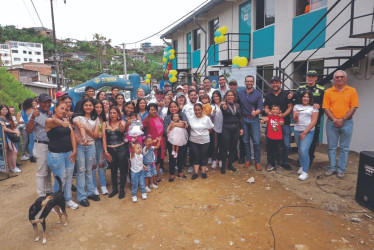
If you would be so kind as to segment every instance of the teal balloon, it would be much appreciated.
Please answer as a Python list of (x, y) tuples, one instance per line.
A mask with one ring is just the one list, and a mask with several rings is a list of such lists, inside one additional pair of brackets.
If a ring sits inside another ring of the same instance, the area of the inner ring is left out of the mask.
[(222, 35), (220, 31), (216, 30), (218, 31), (215, 31), (215, 35), (216, 37), (220, 37)]
[(146, 77), (145, 75), (144, 79), (148, 79), (147, 75)]
[(164, 48), (164, 52), (168, 52), (169, 49), (168, 48)]
[(169, 45), (168, 50), (172, 49), (172, 46), (170, 46)]
[(174, 76), (171, 74), (169, 74), (168, 77), (171, 78)]
[(232, 67), (235, 68), (240, 66), (236, 64), (233, 64)]

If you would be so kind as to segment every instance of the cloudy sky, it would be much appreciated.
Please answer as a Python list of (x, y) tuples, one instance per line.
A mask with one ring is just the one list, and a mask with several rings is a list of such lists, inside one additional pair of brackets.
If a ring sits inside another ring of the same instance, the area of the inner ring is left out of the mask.
[[(124, 42), (129, 43), (136, 42), (153, 34), (166, 27), (208, 0), (100, 0), (66, 0), (66, 5), (63, 0), (53, 0), (56, 32), (57, 39), (66, 38), (75, 38), (81, 40), (91, 40), (94, 33), (98, 33), (112, 39), (112, 45), (117, 45)], [(41, 21), (46, 28), (52, 28), (50, 0), (2, 0), (2, 10), (0, 16), (0, 23), (2, 26), (9, 25), (14, 25), (19, 28), (28, 27), (41, 27)], [(155, 45), (164, 43), (159, 37), (163, 32), (158, 35), (146, 40)], [(140, 47), (140, 42), (135, 45), (127, 45), (127, 48)], [(40, 22), (32, 3), (33, 2), (41, 20)]]

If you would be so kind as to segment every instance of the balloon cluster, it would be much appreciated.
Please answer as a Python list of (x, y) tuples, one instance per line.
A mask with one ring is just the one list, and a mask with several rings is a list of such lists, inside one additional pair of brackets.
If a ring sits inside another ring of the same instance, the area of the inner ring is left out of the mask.
[(145, 77), (145, 81), (146, 83), (150, 83), (151, 75), (152, 74), (147, 74)]
[(236, 56), (232, 59), (232, 67), (242, 67), (247, 66), (248, 62), (248, 59), (246, 57), (242, 57)]
[(169, 60), (171, 60), (175, 59), (175, 50), (171, 48), (173, 47), (170, 46), (169, 47), (164, 49), (163, 60), (164, 64), (165, 63)]
[(169, 79), (170, 82), (173, 83), (177, 81), (177, 79), (176, 75), (178, 74), (177, 70), (170, 70), (168, 75)]
[(218, 44), (220, 43), (224, 43), (226, 40), (225, 34), (229, 31), (228, 30), (226, 26), (224, 26), (220, 28), (215, 31), (214, 36), (215, 34), (214, 42)]

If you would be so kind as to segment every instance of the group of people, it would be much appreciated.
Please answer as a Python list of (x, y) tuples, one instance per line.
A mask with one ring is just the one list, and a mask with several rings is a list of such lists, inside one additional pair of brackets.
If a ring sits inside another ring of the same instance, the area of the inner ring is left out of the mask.
[[(58, 189), (57, 182), (52, 189), (51, 172), (61, 178), (67, 206), (75, 210), (79, 205), (72, 200), (72, 179), (75, 172), (76, 180), (77, 201), (80, 205), (86, 207), (90, 205), (89, 200), (100, 201), (98, 185), (102, 194), (111, 198), (117, 195), (119, 199), (125, 198), (125, 185), (129, 178), (131, 183), (132, 201), (137, 203), (137, 190), (140, 186), (141, 198), (147, 200), (147, 194), (157, 187), (164, 170), (164, 158), (168, 155), (170, 182), (177, 178), (186, 178), (183, 171), (188, 159), (188, 172), (193, 180), (199, 177), (206, 179), (209, 165), (213, 169), (219, 167), (222, 174), (228, 170), (237, 171), (233, 164), (237, 159), (246, 168), (253, 164), (256, 170), (261, 171), (260, 124), (266, 124), (266, 129), (267, 171), (293, 170), (288, 161), (291, 136), (291, 112), (294, 125), (294, 134), (298, 147), (300, 165), (298, 171), (300, 180), (307, 180), (309, 167), (313, 161), (315, 148), (319, 140), (320, 121), (324, 110), (328, 118), (326, 127), (330, 165), (324, 175), (329, 176), (337, 172), (338, 178), (343, 178), (346, 167), (350, 141), (353, 129), (353, 115), (358, 105), (358, 98), (355, 89), (346, 84), (347, 76), (344, 71), (337, 71), (334, 76), (334, 86), (327, 90), (316, 84), (317, 71), (308, 71), (305, 84), (295, 91), (283, 91), (281, 79), (277, 76), (272, 77), (271, 82), (272, 91), (263, 98), (262, 94), (254, 88), (255, 78), (250, 75), (245, 78), (245, 89), (237, 92), (237, 80), (231, 80), (228, 84), (224, 75), (219, 76), (219, 89), (213, 89), (210, 78), (205, 78), (201, 86), (184, 84), (177, 86), (174, 93), (167, 82), (162, 90), (156, 87), (151, 91), (151, 98), (146, 98), (144, 89), (139, 88), (135, 100), (126, 102), (118, 87), (112, 87), (111, 97), (107, 97), (105, 92), (99, 91), (96, 95), (93, 86), (85, 87), (85, 96), (74, 105), (68, 94), (60, 91), (56, 94), (57, 101), (52, 108), (52, 97), (44, 93), (39, 95), (38, 100), (28, 99), (21, 106), (20, 116), (14, 121), (9, 107), (1, 105), (0, 120), (7, 135), (8, 163), (10, 171), (19, 172), (16, 164), (19, 147), (12, 137), (23, 136), (22, 157), (28, 158), (35, 157), (37, 164), (37, 192), (39, 196), (44, 196)], [(112, 189), (110, 193), (107, 189), (106, 176), (106, 168), (110, 168)], [(340, 154), (336, 163), (336, 153), (338, 145)], [(253, 145), (253, 162), (251, 141)], [(25, 152), (29, 148), (29, 156)], [(23, 128), (16, 126), (23, 124)]]

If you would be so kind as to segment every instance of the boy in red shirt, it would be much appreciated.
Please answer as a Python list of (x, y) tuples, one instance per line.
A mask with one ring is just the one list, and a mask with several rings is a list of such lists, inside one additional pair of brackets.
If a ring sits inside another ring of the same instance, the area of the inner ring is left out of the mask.
[(280, 106), (276, 105), (271, 105), (271, 113), (268, 117), (264, 117), (261, 121), (262, 124), (267, 122), (267, 141), (266, 145), (267, 149), (267, 155), (269, 164), (266, 167), (267, 171), (271, 171), (275, 168), (277, 171), (280, 170), (281, 160), (281, 148), (283, 140), (282, 129), (281, 125), (284, 125), (284, 119), (280, 117)]

